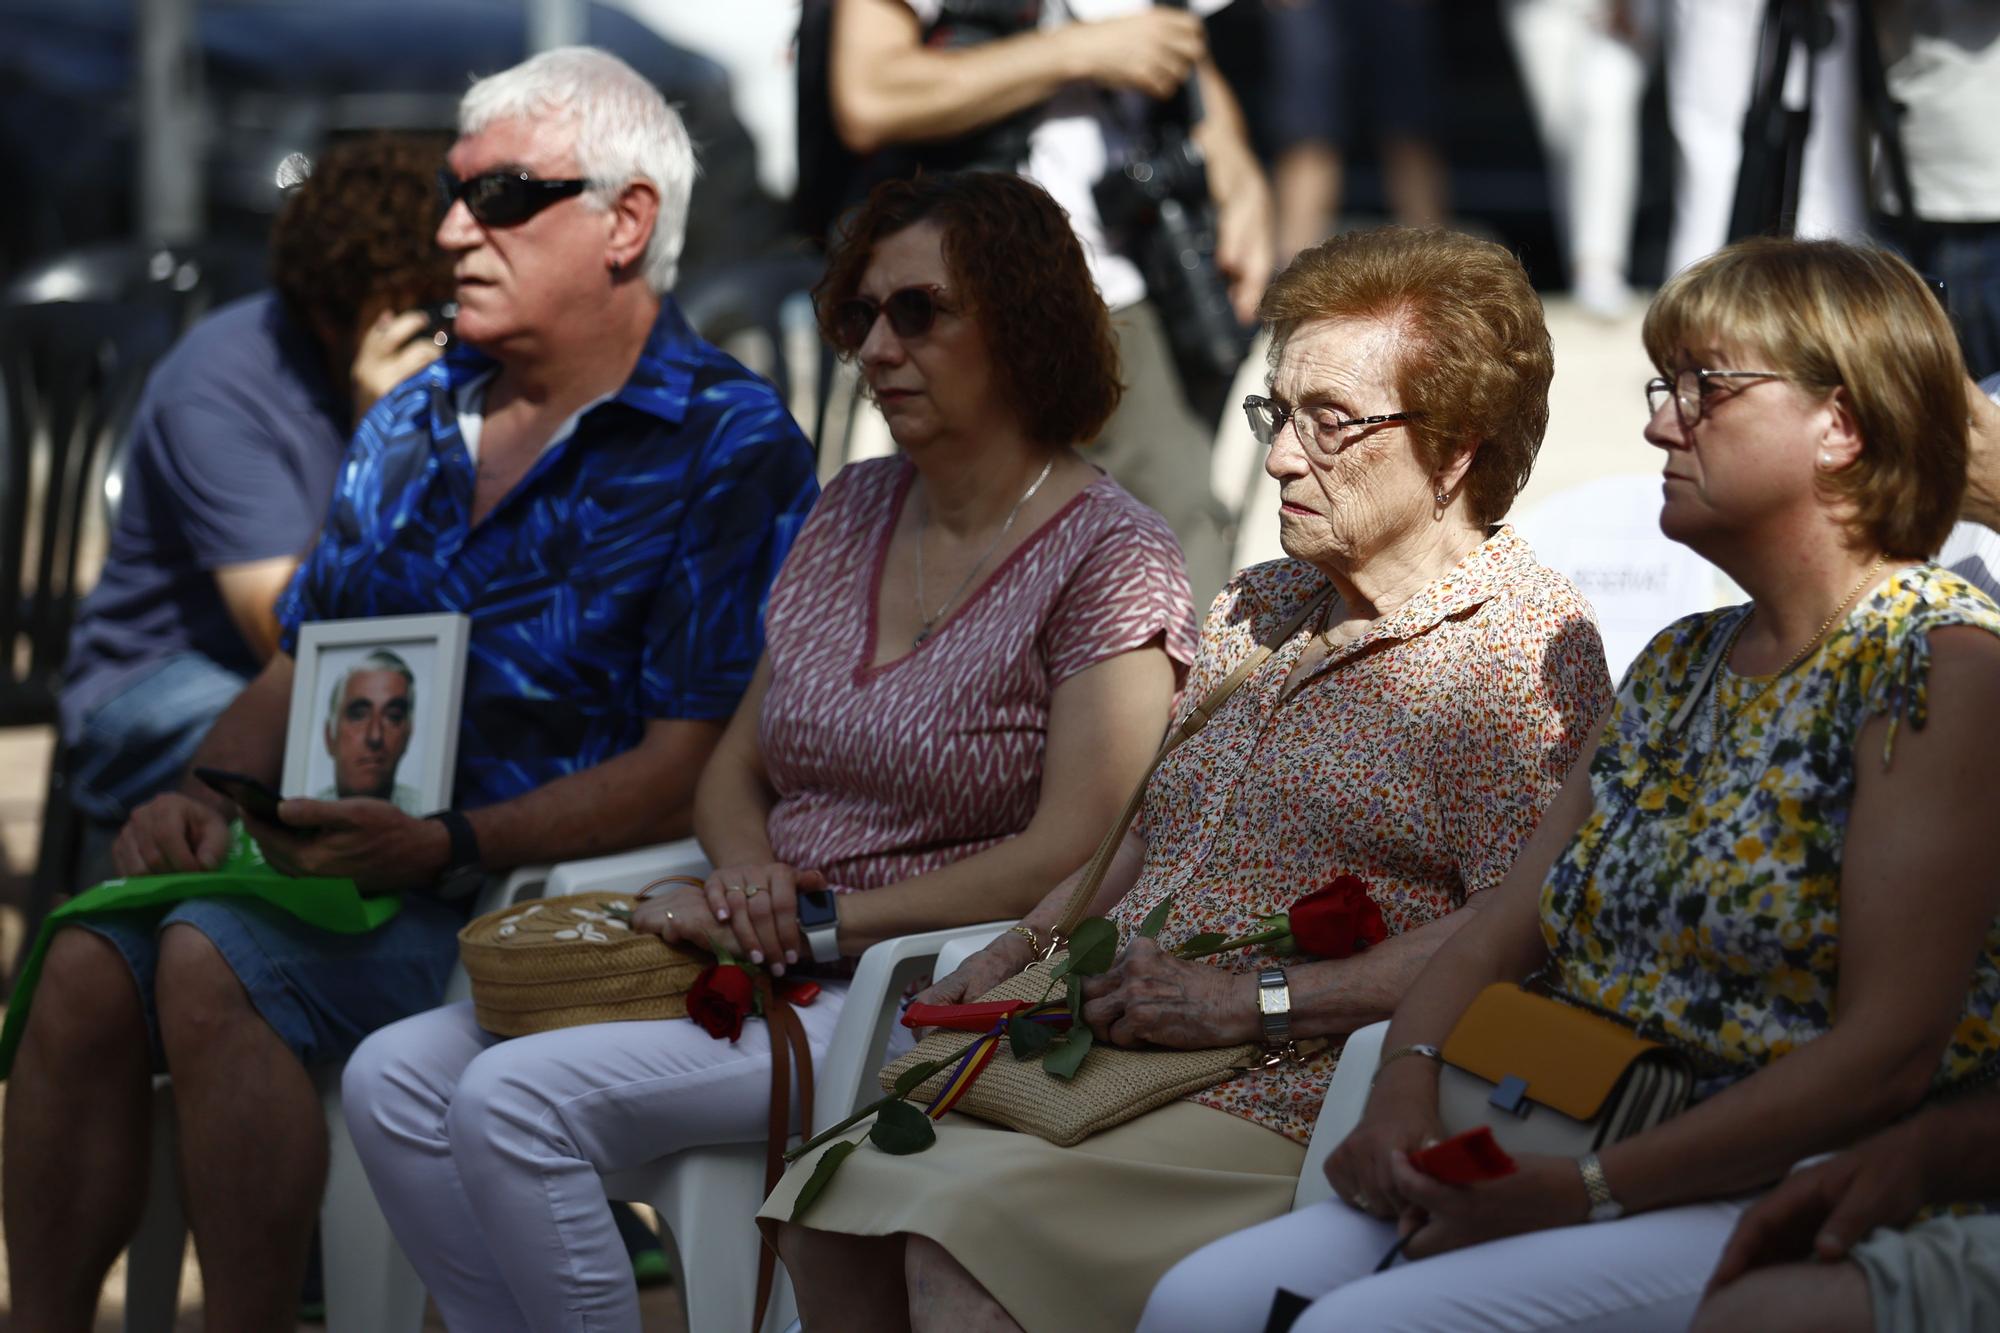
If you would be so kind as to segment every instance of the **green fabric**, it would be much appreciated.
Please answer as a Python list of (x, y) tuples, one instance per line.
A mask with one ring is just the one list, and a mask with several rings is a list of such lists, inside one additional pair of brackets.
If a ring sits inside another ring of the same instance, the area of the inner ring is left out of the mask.
[(7, 1078), (29, 1011), (45, 953), (57, 930), (79, 918), (129, 912), (149, 912), (158, 918), (176, 903), (193, 898), (255, 897), (315, 927), (348, 935), (378, 928), (400, 911), (400, 896), (362, 896), (350, 878), (289, 878), (267, 864), (259, 847), (239, 822), (232, 827), (232, 847), (214, 871), (130, 877), (110, 880), (75, 897), (49, 914), (17, 979), (0, 1036), (0, 1080)]

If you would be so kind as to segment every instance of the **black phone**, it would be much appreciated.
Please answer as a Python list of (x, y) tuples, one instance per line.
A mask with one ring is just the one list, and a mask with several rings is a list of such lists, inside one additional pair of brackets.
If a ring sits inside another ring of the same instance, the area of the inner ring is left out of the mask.
[(837, 912), (833, 894), (827, 890), (801, 891), (796, 894), (798, 925), (807, 929), (834, 924), (837, 920)]
[(441, 348), (449, 347), (455, 336), (454, 322), (458, 311), (458, 303), (454, 301), (445, 301), (419, 307), (426, 320), (425, 331), (419, 336), (429, 338)]
[(310, 831), (287, 823), (279, 817), (278, 806), (284, 798), (267, 784), (248, 775), (205, 767), (197, 767), (192, 771), (197, 778), (232, 801), (242, 810), (263, 822), (300, 832)]

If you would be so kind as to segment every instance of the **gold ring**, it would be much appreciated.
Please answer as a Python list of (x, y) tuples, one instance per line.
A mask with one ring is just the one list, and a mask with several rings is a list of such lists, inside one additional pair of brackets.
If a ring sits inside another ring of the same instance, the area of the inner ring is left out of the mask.
[(749, 885), (742, 888), (740, 891), (746, 900), (764, 891), (764, 886), (758, 885)]
[(1369, 1212), (1373, 1211), (1372, 1201), (1364, 1194), (1358, 1192), (1352, 1196), (1351, 1202), (1354, 1207), (1360, 1211)]

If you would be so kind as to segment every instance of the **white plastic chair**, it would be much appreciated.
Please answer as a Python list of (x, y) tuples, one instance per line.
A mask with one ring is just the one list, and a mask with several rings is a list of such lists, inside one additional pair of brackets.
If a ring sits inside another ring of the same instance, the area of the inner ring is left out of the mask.
[(1324, 1173), (1324, 1163), (1334, 1149), (1357, 1126), (1366, 1104), (1373, 1073), (1377, 1067), (1389, 1023), (1385, 1020), (1354, 1031), (1347, 1039), (1309, 1143), (1294, 1198), (1294, 1212), (1332, 1197), (1332, 1188)]
[(1611, 677), (1616, 682), (1654, 634), (1676, 619), (1739, 599), (1734, 584), (1704, 558), (1660, 532), (1661, 484), (1657, 474), (1604, 477), (1558, 491), (1512, 521), (1542, 562), (1571, 578), (1596, 611)]

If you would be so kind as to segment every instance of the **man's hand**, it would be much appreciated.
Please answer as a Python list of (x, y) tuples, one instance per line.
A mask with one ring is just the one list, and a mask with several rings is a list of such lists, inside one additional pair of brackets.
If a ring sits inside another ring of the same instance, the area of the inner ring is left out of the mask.
[(2000, 407), (1980, 391), (1977, 384), (1968, 379), (1966, 387), (1970, 428), (1968, 442), (1968, 484), (1961, 508), (1960, 517), (2000, 531)]
[(1182, 87), (1206, 52), (1206, 33), (1201, 20), (1186, 11), (1151, 8), (1126, 17), (1095, 22), (1076, 22), (1056, 31), (1062, 41), (1068, 43), (1078, 77), (1112, 90), (1135, 90), (1156, 100), (1164, 100)]
[(1708, 1284), (1711, 1291), (1729, 1284), (1755, 1268), (1813, 1258), (1832, 1263), (1845, 1258), (1852, 1247), (1879, 1226), (1902, 1226), (1925, 1204), (1926, 1165), (1921, 1132), (1907, 1122), (1872, 1137), (1851, 1150), (1793, 1172), (1740, 1217)]
[(431, 336), (424, 336), (427, 323), (425, 314), (419, 310), (381, 312), (360, 335), (349, 375), (357, 424), (379, 399), (403, 381), (418, 373), (442, 355), (442, 348)]
[(165, 793), (150, 800), (133, 812), (112, 847), (113, 865), (121, 875), (133, 875), (214, 870), (227, 854), (230, 841), (228, 820), (212, 806), (178, 793)]
[(1106, 973), (1083, 980), (1083, 1019), (1097, 1038), (1119, 1046), (1157, 1045), (1177, 1049), (1207, 1049), (1256, 1039), (1259, 1031), (1253, 975), (1177, 958), (1163, 951), (1152, 939), (1136, 938)]
[(450, 861), (450, 834), (439, 821), (411, 817), (389, 802), (373, 798), (351, 798), (327, 801), (294, 798), (280, 803), (279, 814), (289, 828), (265, 823), (245, 812), (244, 823), (274, 868), (294, 877), (343, 877), (353, 879), (363, 892), (375, 893), (422, 887), (434, 883)]

